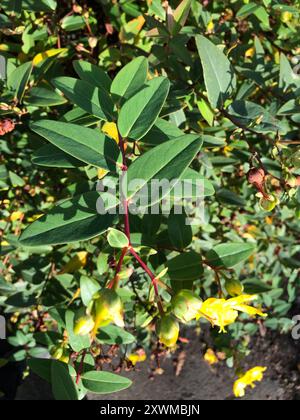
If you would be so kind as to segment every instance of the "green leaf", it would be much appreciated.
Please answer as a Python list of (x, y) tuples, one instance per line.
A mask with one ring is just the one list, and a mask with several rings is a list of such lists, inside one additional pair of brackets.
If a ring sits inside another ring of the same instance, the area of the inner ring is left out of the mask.
[(104, 89), (109, 92), (112, 82), (109, 76), (101, 68), (86, 61), (80, 60), (73, 62), (74, 69), (78, 75), (82, 80), (87, 82), (93, 86), (96, 86), (100, 88)]
[[(147, 193), (148, 201), (148, 205), (157, 202), (167, 195), (180, 179), (182, 175), (202, 146), (202, 139), (197, 135), (186, 135), (174, 139), (152, 149), (134, 161), (128, 171), (128, 186), (137, 179), (142, 181), (133, 188), (129, 189), (127, 198), (131, 199), (138, 194), (140, 197)], [(176, 180), (170, 188), (165, 188), (163, 192), (159, 191), (157, 196), (152, 196), (148, 190), (151, 180), (161, 181), (159, 180), (172, 181)]]
[(90, 347), (90, 339), (89, 335), (82, 336), (78, 335), (75, 335), (73, 331), (74, 327), (74, 322), (75, 314), (71, 310), (67, 310), (65, 316), (66, 328), (68, 335), (68, 341), (71, 347), (74, 351), (78, 353), (82, 350)]
[(200, 278), (203, 273), (203, 268), (201, 255), (193, 251), (183, 253), (168, 261), (167, 263), (168, 269), (168, 273), (172, 281), (178, 282), (189, 281), (194, 281)]
[(55, 87), (62, 91), (67, 98), (74, 104), (75, 104), (90, 114), (94, 115), (102, 120), (111, 121), (114, 119), (113, 111), (114, 105), (108, 93), (103, 89), (95, 87), (84, 81), (69, 77), (58, 77), (52, 81)]
[(211, 41), (200, 35), (196, 37), (196, 42), (202, 64), (204, 74), (204, 78), (210, 104), (214, 108), (222, 109), (227, 99), (231, 98), (233, 93), (236, 88), (236, 77), (230, 62), (223, 52), (215, 45)]
[(63, 18), (61, 25), (62, 29), (63, 29), (68, 32), (79, 30), (85, 27), (86, 25), (86, 21), (84, 17), (83, 16), (72, 14), (74, 15), (70, 15)]
[(148, 82), (146, 86), (128, 100), (125, 103), (121, 109), (118, 120), (118, 127), (122, 137), (134, 141), (138, 140), (145, 136), (155, 123), (161, 111), (169, 92), (170, 87), (170, 83), (168, 79), (163, 77), (157, 77)]
[(241, 125), (245, 127), (253, 129), (255, 132), (260, 133), (275, 132), (280, 131), (281, 128), (277, 120), (268, 112), (261, 106), (255, 103), (247, 101), (243, 101), (239, 100), (232, 103), (228, 108), (228, 112), (232, 118), (232, 121), (237, 125)]
[(72, 377), (70, 374), (69, 369), (67, 364), (57, 361), (52, 361), (51, 368), (51, 378), (52, 390), (55, 400), (67, 400), (71, 401), (78, 400), (78, 395), (76, 387)]
[(49, 89), (38, 87), (31, 89), (29, 94), (26, 98), (24, 102), (29, 105), (38, 107), (57, 106), (66, 103), (66, 99), (54, 91)]
[(248, 294), (259, 294), (267, 292), (273, 289), (272, 288), (272, 287), (268, 285), (257, 279), (250, 279), (243, 282), (244, 290), (245, 293)]
[(116, 229), (110, 227), (107, 238), (109, 245), (113, 248), (124, 248), (129, 246), (129, 241), (126, 235), (122, 232)]
[(181, 2), (176, 9), (173, 14), (174, 20), (174, 24), (172, 30), (172, 35), (175, 35), (180, 32), (180, 31), (184, 26), (188, 17), (190, 10), (192, 2), (192, 0), (182, 0)]
[(193, 235), (191, 227), (187, 222), (188, 219), (186, 214), (184, 208), (181, 208), (182, 214), (175, 214), (174, 207), (168, 219), (168, 232), (171, 243), (175, 249), (181, 250), (187, 247), (192, 241)]
[(253, 244), (240, 242), (238, 243), (232, 243), (220, 244), (214, 247), (207, 253), (206, 257), (209, 264), (214, 267), (222, 267), (231, 268), (245, 260), (247, 260), (255, 252), (256, 246)]
[(111, 93), (116, 102), (123, 102), (131, 97), (138, 91), (143, 87), (147, 80), (148, 68), (148, 60), (144, 57), (138, 57), (122, 68), (114, 79), (111, 86)]
[(74, 168), (79, 167), (86, 166), (86, 163), (74, 158), (51, 144), (48, 144), (43, 146), (36, 151), (34, 153), (32, 157), (32, 162), (37, 165), (42, 166), (50, 167), (69, 168)]
[(57, 1), (55, 0), (38, 0), (40, 1), (32, 0), (22, 0), (22, 6), (23, 10), (33, 11), (42, 12), (50, 12), (55, 10), (57, 6)]
[(288, 89), (292, 88), (300, 89), (300, 76), (294, 71), (293, 70), (289, 61), (287, 57), (282, 53), (280, 57), (280, 77), (279, 86), (285, 93)]
[(82, 377), (82, 381), (85, 388), (93, 393), (102, 394), (107, 394), (120, 391), (125, 389), (131, 386), (132, 381), (122, 376), (107, 372), (101, 371), (91, 371), (85, 373)]
[(167, 141), (183, 135), (183, 132), (175, 125), (163, 119), (158, 118), (155, 124), (151, 129), (151, 130), (140, 140), (148, 146), (156, 146)]
[(225, 189), (222, 188), (217, 191), (216, 196), (218, 200), (222, 203), (229, 205), (237, 206), (241, 207), (245, 207), (247, 203), (246, 204), (246, 200), (242, 197), (236, 194), (235, 192)]
[(136, 339), (133, 335), (121, 328), (117, 326), (113, 325), (108, 325), (110, 326), (102, 327), (97, 335), (97, 338), (101, 344), (114, 345), (125, 345), (130, 344), (136, 341)]
[(48, 214), (43, 216), (27, 227), (21, 236), (20, 241), (22, 245), (29, 246), (51, 245), (68, 243), (90, 239), (103, 233), (112, 225), (116, 216), (108, 214), (104, 215), (98, 215), (96, 207), (99, 196), (98, 192), (89, 192), (66, 201), (50, 210)]
[(248, 3), (250, 4), (246, 4), (243, 6), (241, 8), (238, 12), (236, 16), (238, 18), (244, 19), (248, 17), (250, 15), (256, 12), (260, 7), (260, 5), (253, 3)]
[(72, 124), (50, 120), (42, 120), (31, 124), (31, 129), (35, 132), (49, 141), (55, 146), (77, 159), (91, 165), (107, 170), (117, 172), (117, 166), (116, 162), (121, 161), (120, 151), (115, 141), (110, 138), (99, 131), (92, 129)]
[(80, 287), (81, 297), (83, 302), (86, 307), (88, 307), (88, 306), (92, 300), (95, 293), (99, 291), (100, 290), (100, 286), (99, 282), (94, 279), (90, 277), (85, 276), (81, 276), (80, 281)]
[(51, 383), (51, 370), (52, 360), (50, 359), (46, 359), (32, 358), (27, 361), (29, 368), (36, 374), (43, 379), (48, 382)]
[(11, 89), (14, 90), (15, 97), (20, 103), (22, 100), (23, 96), (25, 92), (26, 87), (28, 83), (33, 69), (32, 62), (27, 62), (20, 66), (15, 69), (10, 75), (8, 79), (8, 84)]

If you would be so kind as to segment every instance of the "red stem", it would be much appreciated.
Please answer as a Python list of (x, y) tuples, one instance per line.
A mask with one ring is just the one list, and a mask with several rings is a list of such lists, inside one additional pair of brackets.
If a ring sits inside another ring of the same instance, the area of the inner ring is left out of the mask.
[(81, 378), (81, 375), (83, 371), (84, 363), (85, 358), (87, 353), (87, 350), (84, 350), (80, 364), (77, 374), (76, 381), (76, 385), (78, 385)]
[[(157, 301), (159, 311), (163, 316), (164, 312), (163, 307), (160, 297), (158, 288), (158, 284), (154, 274), (152, 272), (137, 253), (134, 250), (131, 245), (130, 223), (129, 216), (129, 211), (128, 200), (125, 196), (122, 203), (124, 210), (124, 219), (125, 233), (128, 239), (129, 243), (129, 248), (124, 248), (118, 264), (116, 270), (116, 275), (112, 283), (107, 287), (113, 287), (118, 279), (118, 274), (121, 269), (124, 258), (128, 250), (133, 255), (140, 265), (150, 278), (154, 288), (155, 294)], [(124, 139), (120, 136), (119, 144), (122, 156), (122, 169), (123, 173), (126, 173), (128, 169), (127, 165)]]

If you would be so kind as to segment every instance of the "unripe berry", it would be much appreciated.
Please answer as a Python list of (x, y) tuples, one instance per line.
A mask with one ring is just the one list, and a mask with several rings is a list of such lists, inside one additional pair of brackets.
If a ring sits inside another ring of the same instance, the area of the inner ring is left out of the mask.
[(75, 322), (74, 329), (74, 334), (77, 335), (84, 336), (90, 333), (93, 329), (95, 325), (95, 323), (92, 317), (88, 315), (87, 315), (77, 319)]
[(172, 306), (174, 315), (182, 322), (186, 323), (198, 317), (202, 306), (202, 302), (192, 291), (183, 289), (177, 295), (173, 297), (172, 302)]
[(239, 296), (243, 293), (244, 289), (244, 287), (239, 280), (233, 279), (228, 279), (230, 280), (226, 280), (225, 286), (226, 290), (230, 296), (234, 297), (235, 296)]
[(120, 327), (124, 327), (123, 312), (123, 306), (122, 302), (120, 298), (116, 292), (110, 289), (102, 289), (96, 296), (93, 304), (92, 311), (92, 315), (95, 323), (94, 327), (94, 331), (97, 331), (99, 328), (113, 323)]
[(179, 335), (179, 324), (172, 315), (165, 315), (158, 321), (157, 326), (157, 334), (160, 342), (166, 346), (167, 347), (174, 347), (178, 339)]

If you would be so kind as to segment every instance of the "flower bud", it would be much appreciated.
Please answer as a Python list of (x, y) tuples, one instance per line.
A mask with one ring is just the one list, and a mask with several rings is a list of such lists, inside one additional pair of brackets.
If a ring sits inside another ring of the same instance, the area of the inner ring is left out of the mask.
[(279, 201), (278, 197), (273, 194), (270, 194), (267, 199), (263, 197), (260, 201), (260, 207), (264, 210), (269, 212), (273, 210), (278, 205), (280, 201)]
[(84, 336), (90, 333), (93, 329), (95, 325), (95, 323), (92, 317), (88, 315), (78, 318), (75, 322), (74, 329), (74, 334), (77, 335)]
[(63, 355), (64, 350), (62, 346), (60, 345), (55, 345), (57, 346), (53, 346), (50, 350), (50, 354), (53, 359), (59, 360)]
[(160, 342), (166, 346), (167, 347), (174, 347), (178, 339), (179, 335), (179, 323), (175, 320), (173, 316), (169, 315), (165, 315), (158, 321), (157, 326), (157, 334)]
[(183, 289), (172, 299), (172, 306), (174, 315), (182, 322), (186, 323), (198, 317), (202, 306), (202, 302), (192, 291)]
[(123, 312), (123, 306), (122, 302), (120, 298), (116, 292), (110, 289), (102, 289), (96, 296), (94, 301), (92, 311), (92, 315), (95, 323), (94, 330), (96, 332), (99, 328), (113, 323), (120, 327), (124, 327)]
[(69, 363), (69, 359), (70, 359), (68, 350), (64, 347), (63, 343), (57, 345), (52, 347), (50, 350), (50, 354), (53, 359), (58, 360), (64, 363)]
[(233, 279), (228, 279), (230, 280), (226, 280), (225, 286), (226, 290), (230, 296), (239, 296), (243, 293), (244, 289), (244, 287), (239, 280)]

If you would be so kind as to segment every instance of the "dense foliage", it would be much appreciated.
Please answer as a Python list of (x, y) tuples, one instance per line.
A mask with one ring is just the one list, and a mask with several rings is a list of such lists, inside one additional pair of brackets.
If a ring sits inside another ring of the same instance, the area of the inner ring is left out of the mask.
[[(0, 362), (27, 360), (30, 368), (51, 383), (55, 399), (82, 399), (87, 392), (108, 393), (126, 389), (131, 383), (122, 373), (152, 354), (153, 373), (160, 372), (159, 360), (185, 343), (185, 324), (198, 328), (210, 323), (215, 347), (240, 379), (234, 387), (235, 396), (243, 396), (246, 387), (261, 379), (265, 368), (258, 367), (243, 376), (243, 357), (248, 354), (249, 337), (269, 329), (287, 332), (293, 327), (291, 311), (299, 289), (300, 148), (299, 1), (272, 0), (199, 1), (121, 0), (67, 1), (44, 0), (2, 0), (0, 6), (0, 153), (0, 189), (1, 199), (0, 236), (0, 307), (7, 320), (8, 340), (13, 349)], [(164, 189), (151, 194), (155, 181), (164, 183)], [(205, 358), (213, 363), (216, 357), (210, 348)], [(190, 187), (181, 191), (177, 187), (184, 182)]]

